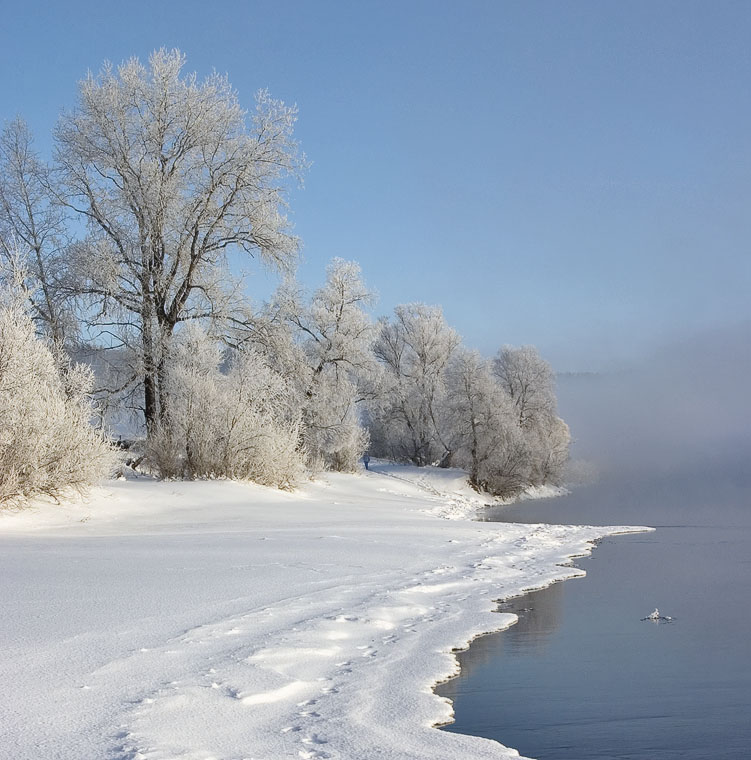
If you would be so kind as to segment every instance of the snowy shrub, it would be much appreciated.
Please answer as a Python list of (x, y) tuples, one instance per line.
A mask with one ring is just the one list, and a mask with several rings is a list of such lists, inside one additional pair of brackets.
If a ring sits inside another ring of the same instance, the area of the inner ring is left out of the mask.
[(177, 478), (223, 477), (247, 480), (282, 488), (292, 487), (301, 477), (303, 469), (299, 448), (301, 420), (287, 382), (252, 350), (237, 351), (226, 375), (220, 371), (221, 355), (217, 344), (196, 325), (189, 325), (177, 335), (169, 350), (165, 382), (167, 403), (164, 417), (157, 425), (148, 443), (148, 460), (162, 477)]
[(222, 402), (222, 460), (228, 477), (252, 480), (259, 483), (284, 488), (290, 488), (304, 476), (304, 465), (300, 450), (301, 414), (288, 381), (268, 366), (260, 356), (251, 350), (240, 351), (234, 359), (226, 380)]
[(26, 310), (27, 294), (22, 289), (10, 288), (0, 295), (0, 505), (18, 504), (35, 495), (59, 496), (69, 489), (83, 490), (107, 476), (114, 463), (114, 453), (101, 434), (90, 425), (91, 409), (87, 395), (91, 389), (92, 379), (90, 371), (81, 365), (63, 366), (44, 342), (36, 337), (32, 321)]
[(518, 428), (511, 426), (499, 428), (496, 437), (497, 443), (480, 465), (475, 485), (479, 488), (495, 496), (506, 497), (515, 496), (531, 484), (530, 472), (531, 458), (529, 449)]
[(166, 372), (162, 380), (166, 405), (163, 416), (149, 437), (147, 445), (147, 459), (157, 470), (162, 477), (198, 477), (208, 475), (215, 466), (221, 381), (219, 367), (221, 359), (219, 348), (199, 327), (190, 324), (174, 339), (168, 351)]

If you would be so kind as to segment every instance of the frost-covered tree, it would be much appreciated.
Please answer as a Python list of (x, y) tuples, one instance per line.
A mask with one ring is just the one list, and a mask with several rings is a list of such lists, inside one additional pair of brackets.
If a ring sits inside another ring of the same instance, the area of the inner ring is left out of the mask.
[(75, 321), (72, 316), (69, 302), (70, 291), (65, 282), (67, 269), (66, 252), (67, 239), (64, 209), (54, 198), (49, 170), (34, 149), (32, 135), (26, 123), (18, 117), (7, 124), (0, 134), (0, 240), (5, 241), (0, 247), (0, 253), (6, 266), (17, 264), (16, 249), (21, 247), (28, 252), (21, 263), (27, 279), (25, 284), (31, 307), (30, 313), (39, 332), (61, 347), (75, 330)]
[(510, 496), (522, 490), (529, 482), (531, 467), (530, 451), (518, 422), (515, 407), (509, 395), (493, 375), (490, 364), (476, 352), (460, 349), (455, 354), (447, 371), (447, 405), (456, 448), (454, 463), (466, 469), (471, 483), (477, 488), (499, 496)]
[(299, 375), (303, 399), (306, 447), (313, 461), (320, 460), (324, 466), (339, 470), (353, 470), (368, 443), (367, 431), (361, 426), (356, 406), (362, 389), (369, 381), (376, 369), (372, 348), (376, 331), (365, 309), (373, 302), (373, 296), (362, 280), (360, 266), (355, 262), (334, 259), (328, 267), (326, 283), (314, 293), (308, 305), (302, 306), (299, 298), (287, 298), (286, 313), (304, 358), (304, 364)]
[(472, 485), (497, 496), (511, 496), (530, 486), (558, 481), (567, 457), (569, 435), (567, 425), (557, 416), (552, 370), (532, 347), (503, 349), (493, 362), (482, 358), (478, 353), (461, 347), (459, 337), (445, 322), (440, 309), (416, 304), (397, 307), (393, 321), (383, 320), (374, 352), (385, 368), (379, 396), (369, 407), (369, 425), (374, 453), (419, 464), (453, 464), (467, 469)]
[(255, 113), (249, 123), (227, 78), (216, 73), (199, 82), (195, 74), (182, 74), (185, 58), (178, 50), (153, 52), (146, 67), (134, 58), (115, 69), (109, 64), (80, 82), (77, 106), (60, 118), (56, 133), (56, 161), (63, 190), (59, 198), (88, 221), (89, 235), (78, 247), (77, 263), (83, 282), (79, 291), (88, 299), (88, 322), (110, 346), (125, 346), (133, 352), (132, 382), (143, 383), (143, 413), (150, 433), (166, 411), (165, 387), (167, 348), (177, 325), (190, 319), (228, 319), (237, 313), (242, 287), (228, 269), (227, 254), (232, 251), (258, 256), (262, 261), (285, 269), (294, 259), (298, 245), (284, 215), (288, 177), (298, 176), (304, 164), (291, 133), (297, 113), (263, 91), (258, 94)]
[(289, 382), (279, 375), (258, 353), (248, 348), (236, 352), (226, 373), (221, 372), (222, 356), (218, 342), (209, 337), (199, 325), (193, 323), (183, 327), (175, 336), (170, 346), (164, 385), (165, 410), (148, 443), (148, 459), (162, 477), (196, 478), (219, 477), (247, 480), (287, 489), (298, 481), (303, 471), (302, 457), (299, 448), (301, 413)]
[(303, 415), (303, 432), (304, 446), (311, 466), (340, 470), (353, 470), (367, 445), (367, 432), (360, 422), (358, 402), (371, 393), (375, 375), (379, 370), (371, 349), (376, 332), (366, 309), (374, 297), (363, 282), (359, 264), (335, 258), (327, 268), (326, 283), (308, 298), (294, 281), (286, 282), (262, 312), (249, 321), (241, 341), (249, 342), (265, 355), (281, 373), (290, 378), (296, 388)]
[(371, 429), (377, 453), (422, 465), (436, 463), (449, 464), (452, 455), (451, 432), (445, 423), (445, 414), (442, 407), (445, 400), (445, 370), (460, 341), (458, 334), (448, 326), (440, 308), (418, 303), (396, 306), (393, 321), (381, 319), (379, 335), (374, 347), (375, 355), (383, 365), (384, 375), (380, 398), (370, 407)]
[(88, 397), (92, 379), (90, 371), (80, 365), (70, 366), (61, 374), (59, 360), (45, 343), (35, 335), (34, 325), (28, 313), (29, 296), (20, 281), (6, 283), (0, 292), (0, 506), (16, 505), (39, 494), (57, 497), (71, 489), (83, 490), (107, 476), (114, 462), (112, 450), (100, 432), (89, 423), (92, 412)]
[(556, 403), (553, 372), (551, 367), (539, 354), (534, 346), (524, 346), (517, 348), (505, 345), (499, 352), (494, 361), (494, 370), (497, 377), (509, 395), (516, 407), (519, 423), (522, 428), (529, 428), (551, 414), (555, 414)]
[(531, 452), (531, 461), (532, 465), (530, 482), (535, 485), (550, 484), (559, 484), (563, 476), (565, 467), (569, 459), (569, 447), (571, 439), (568, 425), (559, 417), (553, 414), (546, 418), (545, 422), (525, 431), (525, 437)]
[(357, 406), (358, 396), (357, 387), (351, 379), (344, 375), (338, 376), (333, 370), (327, 370), (316, 379), (310, 395), (303, 400), (303, 437), (309, 465), (314, 470), (321, 468), (350, 472), (356, 469), (360, 458), (368, 447), (369, 439), (367, 431), (361, 423)]
[(530, 480), (531, 484), (556, 483), (560, 478), (567, 460), (570, 437), (568, 426), (558, 417), (554, 374), (551, 367), (531, 345), (515, 348), (506, 346), (501, 350), (493, 362), (496, 376), (511, 398), (530, 453)]
[(310, 370), (309, 386), (314, 385), (317, 378), (330, 368), (337, 374), (350, 374), (355, 376), (372, 372), (374, 363), (372, 349), (375, 333), (373, 324), (365, 309), (374, 302), (374, 295), (363, 283), (360, 266), (355, 262), (336, 258), (327, 267), (326, 283), (313, 294), (309, 307), (290, 310), (288, 318), (299, 333)]

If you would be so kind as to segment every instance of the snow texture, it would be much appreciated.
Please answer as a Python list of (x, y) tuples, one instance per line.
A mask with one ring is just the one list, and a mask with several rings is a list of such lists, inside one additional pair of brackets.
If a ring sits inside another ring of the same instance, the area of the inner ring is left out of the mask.
[(495, 600), (584, 574), (568, 558), (587, 553), (599, 536), (634, 529), (486, 523), (468, 520), (479, 504), (460, 471), (376, 465), (361, 475), (330, 474), (294, 493), (225, 481), (171, 483), (137, 479), (113, 482), (77, 504), (39, 504), (31, 511), (0, 514), (1, 656), (0, 754), (18, 760), (100, 758), (111, 760), (269, 760), (280, 758), (475, 760), (519, 757), (495, 741), (438, 731), (434, 725), (451, 721), (451, 702), (434, 694), (432, 686), (458, 672), (454, 651), (477, 636), (515, 623), (514, 614), (494, 612)]

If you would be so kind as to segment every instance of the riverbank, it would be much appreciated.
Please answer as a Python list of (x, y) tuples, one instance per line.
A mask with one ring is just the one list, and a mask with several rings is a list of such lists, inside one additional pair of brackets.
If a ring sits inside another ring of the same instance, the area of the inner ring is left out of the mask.
[(0, 695), (2, 746), (16, 759), (92, 757), (122, 760), (273, 758), (457, 758), (512, 758), (519, 754), (493, 741), (438, 731), (432, 726), (451, 720), (451, 703), (433, 693), (433, 686), (457, 672), (456, 651), (478, 635), (512, 625), (515, 615), (495, 612), (495, 600), (582, 574), (569, 559), (589, 552), (595, 540), (629, 528), (481, 523), (469, 519), (479, 502), (458, 471), (379, 467), (360, 475), (330, 475), (292, 494), (230, 482), (162, 483), (145, 480), (113, 482), (77, 504), (51, 505), (0, 517), (0, 600), (6, 613), (0, 623), (0, 677), (13, 687)]

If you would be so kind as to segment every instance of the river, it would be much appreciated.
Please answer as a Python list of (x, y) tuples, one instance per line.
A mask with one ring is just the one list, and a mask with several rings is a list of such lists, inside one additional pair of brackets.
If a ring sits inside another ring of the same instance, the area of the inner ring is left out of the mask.
[[(687, 439), (684, 432), (667, 434), (666, 425), (649, 427), (659, 414), (604, 411), (617, 395), (614, 386), (605, 393), (593, 393), (593, 379), (564, 390), (562, 403), (583, 431), (576, 446), (601, 469), (596, 483), (574, 488), (569, 496), (487, 510), (486, 519), (502, 521), (651, 525), (656, 532), (606, 538), (592, 556), (575, 561), (588, 575), (501, 604), (502, 609), (518, 612), (520, 621), (505, 632), (480, 638), (460, 656), (461, 674), (438, 690), (453, 701), (457, 720), (445, 730), (493, 738), (538, 760), (709, 760), (747, 760), (751, 745), (751, 606), (751, 475), (749, 439), (734, 429), (706, 430)], [(674, 621), (657, 623), (641, 620), (656, 608)], [(603, 428), (610, 431), (612, 446), (601, 435)]]

